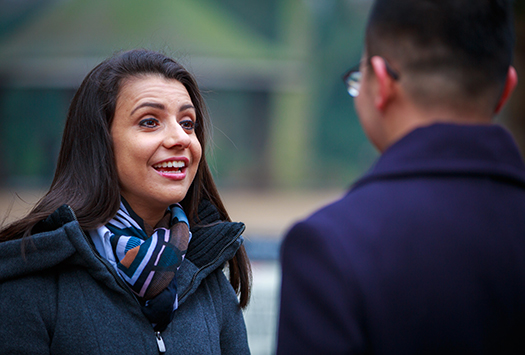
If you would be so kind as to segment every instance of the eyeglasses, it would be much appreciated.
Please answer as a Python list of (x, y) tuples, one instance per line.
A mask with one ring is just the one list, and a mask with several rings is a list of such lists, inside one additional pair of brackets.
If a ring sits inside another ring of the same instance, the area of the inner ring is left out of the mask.
[[(347, 71), (343, 74), (342, 79), (346, 86), (349, 95), (355, 98), (359, 95), (362, 78), (362, 73), (360, 69), (361, 62), (354, 66)], [(394, 70), (391, 67), (385, 59), (383, 58), (386, 68), (387, 73), (395, 80), (399, 80), (399, 74)], [(371, 61), (368, 57), (367, 62)]]

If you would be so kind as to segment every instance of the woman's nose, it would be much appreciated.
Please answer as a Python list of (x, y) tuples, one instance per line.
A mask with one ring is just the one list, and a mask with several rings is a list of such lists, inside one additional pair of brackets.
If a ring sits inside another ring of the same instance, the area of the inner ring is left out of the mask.
[(185, 149), (191, 144), (191, 140), (188, 134), (181, 126), (178, 122), (173, 122), (168, 125), (166, 131), (166, 136), (165, 134), (163, 145), (169, 149), (175, 147), (179, 147)]

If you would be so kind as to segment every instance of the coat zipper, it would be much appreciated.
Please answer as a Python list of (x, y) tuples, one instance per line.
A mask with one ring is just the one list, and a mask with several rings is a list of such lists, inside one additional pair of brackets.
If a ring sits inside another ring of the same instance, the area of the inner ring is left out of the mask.
[[(135, 295), (130, 291), (128, 286), (124, 282), (121, 277), (117, 274), (112, 265), (111, 265), (103, 258), (96, 252), (94, 252), (95, 257), (105, 265), (106, 269), (111, 273), (118, 283), (125, 291), (131, 295), (136, 302), (139, 307), (141, 307), (140, 303)], [(166, 352), (165, 344), (160, 332), (155, 332), (155, 336), (159, 353), (162, 354)], [(74, 220), (78, 223), (76, 215), (72, 208), (68, 205), (67, 205), (74, 218)], [(88, 238), (82, 229), (80, 227), (82, 234), (92, 249), (91, 244), (87, 238)]]
[(166, 352), (166, 349), (165, 344), (161, 335), (161, 332), (157, 331), (158, 332), (155, 332), (158, 348), (160, 353), (162, 354)]

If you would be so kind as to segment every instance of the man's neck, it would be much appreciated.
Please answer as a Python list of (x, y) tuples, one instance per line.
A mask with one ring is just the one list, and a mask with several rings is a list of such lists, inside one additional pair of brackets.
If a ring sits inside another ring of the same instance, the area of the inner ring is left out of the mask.
[(397, 108), (394, 108), (390, 111), (385, 113), (385, 124), (389, 126), (385, 131), (389, 133), (385, 140), (384, 147), (378, 147), (381, 152), (383, 151), (403, 137), (417, 128), (431, 125), (437, 123), (445, 123), (466, 125), (473, 124), (480, 125), (492, 123), (492, 117), (479, 114), (474, 111), (460, 110), (462, 111), (443, 108), (422, 108), (412, 105), (407, 105)]

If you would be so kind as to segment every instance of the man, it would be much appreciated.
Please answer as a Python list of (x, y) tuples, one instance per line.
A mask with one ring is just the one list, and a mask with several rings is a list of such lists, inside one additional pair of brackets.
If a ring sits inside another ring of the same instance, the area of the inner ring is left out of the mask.
[(517, 82), (517, 73), (511, 65), (514, 37), (510, 2), (502, 0), (375, 0), (367, 26), (364, 55), (358, 71), (350, 71), (344, 78), (353, 97), (362, 126), (371, 141), (382, 154), (370, 171), (353, 185), (347, 195), (294, 226), (285, 237), (282, 247), (282, 287), (277, 354), (525, 354), (525, 167), (509, 132), (490, 122), (507, 101)]

